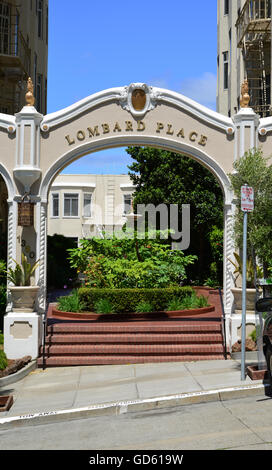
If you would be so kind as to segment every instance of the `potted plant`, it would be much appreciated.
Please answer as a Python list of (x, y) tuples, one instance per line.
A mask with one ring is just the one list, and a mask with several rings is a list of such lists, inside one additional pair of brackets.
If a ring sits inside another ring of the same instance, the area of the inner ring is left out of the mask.
[(7, 272), (7, 280), (13, 284), (8, 287), (11, 293), (12, 307), (12, 311), (29, 312), (34, 311), (35, 302), (37, 293), (39, 289), (39, 286), (31, 285), (31, 277), (35, 271), (39, 263), (39, 260), (34, 263), (33, 265), (27, 261), (27, 257), (22, 252), (22, 263), (21, 265), (14, 260), (15, 264), (15, 269), (9, 268)]
[[(247, 311), (255, 311), (256, 294), (258, 296), (254, 283), (254, 268), (253, 263), (250, 257), (247, 261), (246, 272), (246, 307)], [(235, 308), (236, 312), (242, 310), (242, 288), (237, 286), (237, 281), (240, 275), (242, 277), (242, 260), (238, 253), (234, 253), (234, 255), (236, 262), (229, 260), (233, 265), (235, 269), (233, 274), (236, 275), (234, 282), (235, 282), (235, 287), (231, 289), (234, 296)], [(263, 272), (261, 268), (257, 265), (256, 267), (257, 271), (257, 278), (261, 278), (263, 276)]]

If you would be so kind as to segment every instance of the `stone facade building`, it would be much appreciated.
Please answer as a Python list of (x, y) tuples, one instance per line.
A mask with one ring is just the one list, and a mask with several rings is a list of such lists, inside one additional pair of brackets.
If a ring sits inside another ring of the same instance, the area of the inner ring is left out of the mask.
[(217, 111), (229, 116), (236, 114), (240, 108), (240, 88), (244, 78), (248, 80), (250, 99), (250, 105), (261, 118), (271, 115), (271, 0), (218, 0), (217, 4), (218, 12), (218, 34), (217, 77), (218, 81), (217, 92)]
[(34, 86), (34, 94), (36, 98), (35, 106), (38, 111), (44, 114), (47, 112), (47, 70), (48, 48), (48, 8), (49, 0), (25, 0), (21, 2), (14, 0), (0, 0), (0, 113), (10, 114), (12, 115), (20, 111), (24, 104), (24, 99), (27, 79), (31, 76)]

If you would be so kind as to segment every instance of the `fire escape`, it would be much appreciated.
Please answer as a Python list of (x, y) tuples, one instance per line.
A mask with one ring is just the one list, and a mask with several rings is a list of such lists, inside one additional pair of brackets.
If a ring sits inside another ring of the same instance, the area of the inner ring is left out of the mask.
[(246, 1), (240, 13), (236, 24), (237, 30), (237, 36), (238, 46), (242, 51), (244, 62), (245, 76), (248, 80), (251, 100), (250, 105), (258, 115), (265, 117), (271, 114), (271, 20), (271, 0), (246, 0)]
[(30, 59), (31, 57), (30, 50), (19, 28), (19, 22), (20, 16), (15, 4), (6, 2), (0, 0), (0, 112), (12, 114), (19, 111), (22, 102), (21, 95), (23, 96), (23, 89), (25, 86), (24, 82), (30, 74)]

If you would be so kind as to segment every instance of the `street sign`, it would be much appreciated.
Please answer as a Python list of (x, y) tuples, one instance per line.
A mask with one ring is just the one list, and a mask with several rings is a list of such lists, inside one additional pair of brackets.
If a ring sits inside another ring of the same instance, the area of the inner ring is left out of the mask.
[(247, 255), (247, 223), (248, 213), (254, 210), (254, 189), (246, 184), (241, 187), (241, 209), (243, 212), (243, 257), (242, 280), (242, 333), (241, 356), (241, 380), (246, 380), (245, 367), (245, 357), (246, 327), (246, 289)]
[(241, 187), (241, 210), (244, 212), (252, 212), (254, 209), (254, 189), (251, 187), (247, 185), (245, 185)]

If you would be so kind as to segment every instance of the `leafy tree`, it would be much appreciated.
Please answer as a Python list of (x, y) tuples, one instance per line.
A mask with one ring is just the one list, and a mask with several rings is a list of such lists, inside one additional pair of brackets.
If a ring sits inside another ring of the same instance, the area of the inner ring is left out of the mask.
[[(232, 186), (236, 197), (240, 202), (241, 192), (241, 186), (247, 184), (254, 188), (254, 211), (248, 214), (248, 231), (247, 235), (248, 241), (248, 256), (252, 258), (252, 262), (256, 265), (256, 257), (260, 260), (263, 265), (265, 277), (268, 273), (268, 268), (272, 268), (272, 166), (268, 164), (268, 158), (264, 157), (261, 149), (253, 149), (245, 153), (242, 159), (237, 160), (234, 164), (235, 173), (230, 175)], [(235, 216), (234, 231), (236, 244), (241, 250), (243, 237), (243, 211), (237, 210)]]
[(196, 257), (191, 255), (185, 256), (182, 251), (172, 251), (170, 245), (160, 240), (149, 239), (121, 238), (115, 236), (111, 238), (94, 238), (87, 240), (82, 240), (79, 248), (69, 249), (70, 256), (69, 257), (71, 266), (84, 273), (86, 277), (86, 286), (104, 288), (152, 288), (161, 287), (178, 286), (185, 282), (186, 278), (186, 267), (195, 262)]
[(219, 184), (210, 171), (191, 158), (175, 153), (155, 148), (137, 147), (129, 147), (127, 151), (134, 161), (129, 167), (129, 174), (136, 188), (134, 195), (134, 205), (151, 203), (157, 205), (164, 203), (168, 205), (173, 204), (178, 204), (181, 212), (181, 204), (190, 204), (191, 216), (191, 243), (187, 253), (197, 255), (199, 261), (188, 272), (191, 277), (202, 283), (210, 276), (210, 263), (217, 261), (213, 256), (209, 235), (211, 227), (215, 226), (219, 229), (223, 229), (223, 195)]

